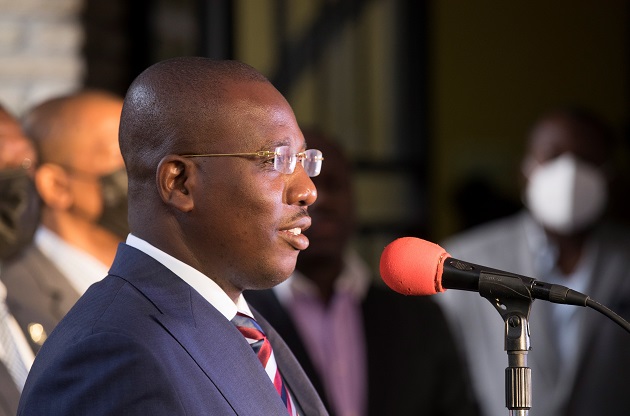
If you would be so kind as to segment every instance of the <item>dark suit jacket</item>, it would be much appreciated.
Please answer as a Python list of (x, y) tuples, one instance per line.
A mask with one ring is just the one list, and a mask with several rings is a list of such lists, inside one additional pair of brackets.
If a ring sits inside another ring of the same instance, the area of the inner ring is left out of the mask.
[[(19, 415), (169, 415), (286, 415), (286, 409), (255, 354), (239, 331), (200, 295), (186, 283), (154, 259), (134, 248), (121, 244), (109, 275), (102, 281), (92, 286), (53, 331), (37, 356), (20, 400)], [(323, 404), (301, 368), (282, 340), (268, 323), (261, 319), (260, 323), (272, 344), (280, 371), (305, 415), (326, 415)]]
[[(46, 256), (32, 244), (10, 260), (2, 264), (0, 278), (7, 289), (7, 306), (21, 328), (34, 353), (38, 352), (43, 341), (36, 340), (31, 336), (28, 328), (32, 324), (41, 324), (48, 335), (76, 301), (79, 296), (66, 279)], [(0, 363), (0, 416), (12, 416), (16, 414), (19, 398), (19, 392), (5, 366)]]
[[(363, 321), (366, 338), (368, 374), (368, 413), (375, 416), (390, 415), (403, 416), (410, 415), (477, 415), (478, 411), (469, 386), (464, 366), (458, 357), (452, 338), (440, 309), (430, 298), (406, 297), (383, 287), (372, 285), (362, 305)], [(320, 397), (326, 397), (321, 381), (289, 315), (279, 302), (273, 290), (244, 292), (248, 303), (255, 307), (276, 329), (287, 343), (298, 359), (320, 393)]]
[(7, 288), (7, 304), (11, 313), (15, 318), (22, 329), (30, 345), (36, 354), (42, 345), (32, 338), (29, 331), (29, 325), (39, 323), (44, 327), (46, 334), (50, 334), (53, 329), (79, 298), (79, 295), (66, 278), (55, 266), (33, 243), (3, 267), (0, 278)]

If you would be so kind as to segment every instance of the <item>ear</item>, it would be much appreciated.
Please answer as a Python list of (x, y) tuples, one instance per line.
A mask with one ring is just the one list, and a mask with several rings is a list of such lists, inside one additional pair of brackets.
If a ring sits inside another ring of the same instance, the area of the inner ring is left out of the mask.
[(191, 191), (194, 168), (194, 164), (189, 160), (180, 156), (174, 155), (167, 155), (159, 162), (156, 174), (156, 180), (159, 194), (164, 203), (175, 208), (180, 211), (185, 212), (191, 211), (194, 207), (194, 202)]
[(34, 180), (37, 190), (45, 205), (54, 209), (67, 210), (73, 202), (73, 197), (70, 188), (70, 181), (67, 172), (61, 167), (55, 164), (49, 163), (45, 163), (38, 167), (35, 173)]

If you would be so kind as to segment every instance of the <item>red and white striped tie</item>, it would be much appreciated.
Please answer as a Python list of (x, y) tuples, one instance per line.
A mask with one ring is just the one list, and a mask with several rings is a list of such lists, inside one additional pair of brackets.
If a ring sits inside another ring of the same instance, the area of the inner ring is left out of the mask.
[(232, 322), (247, 340), (262, 364), (287, 408), (290, 416), (297, 416), (296, 410), (292, 404), (291, 399), (277, 366), (271, 345), (259, 324), (251, 317), (238, 311), (237, 314), (232, 320)]

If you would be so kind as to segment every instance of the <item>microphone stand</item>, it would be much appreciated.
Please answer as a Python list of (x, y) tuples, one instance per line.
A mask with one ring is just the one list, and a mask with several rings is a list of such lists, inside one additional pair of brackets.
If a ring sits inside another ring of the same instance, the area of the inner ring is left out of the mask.
[[(529, 289), (521, 279), (512, 277), (504, 274), (484, 271), (480, 273), (479, 284), (479, 294), (490, 302), (503, 318), (505, 325), (505, 338), (504, 345), (508, 358), (508, 366), (505, 371), (505, 390), (506, 406), (509, 410), (509, 416), (527, 416), (532, 402), (531, 369), (527, 365), (527, 356), (530, 349), (529, 316), (532, 304), (534, 300), (531, 296)], [(509, 279), (509, 285), (505, 279)]]
[[(508, 366), (505, 371), (505, 397), (510, 416), (527, 416), (532, 402), (531, 370), (527, 365), (527, 356), (530, 349), (529, 316), (534, 299), (540, 299), (555, 303), (587, 307), (594, 309), (609, 318), (630, 333), (630, 323), (607, 307), (595, 301), (588, 296), (563, 286), (541, 282), (531, 278), (499, 270), (471, 264), (455, 259), (444, 261), (444, 270), (448, 269), (449, 275), (448, 288), (475, 291), (488, 300), (499, 313), (504, 321), (505, 329), (504, 347), (508, 356)], [(469, 272), (479, 270), (479, 279), (471, 278)]]

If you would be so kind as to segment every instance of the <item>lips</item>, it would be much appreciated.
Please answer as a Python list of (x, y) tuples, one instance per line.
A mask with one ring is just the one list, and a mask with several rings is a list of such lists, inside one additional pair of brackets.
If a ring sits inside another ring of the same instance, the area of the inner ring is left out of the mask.
[(304, 250), (308, 247), (309, 243), (308, 238), (302, 232), (309, 228), (311, 224), (311, 220), (309, 216), (304, 216), (297, 221), (293, 223), (286, 227), (283, 227), (280, 231), (281, 236), (295, 249), (300, 250)]

